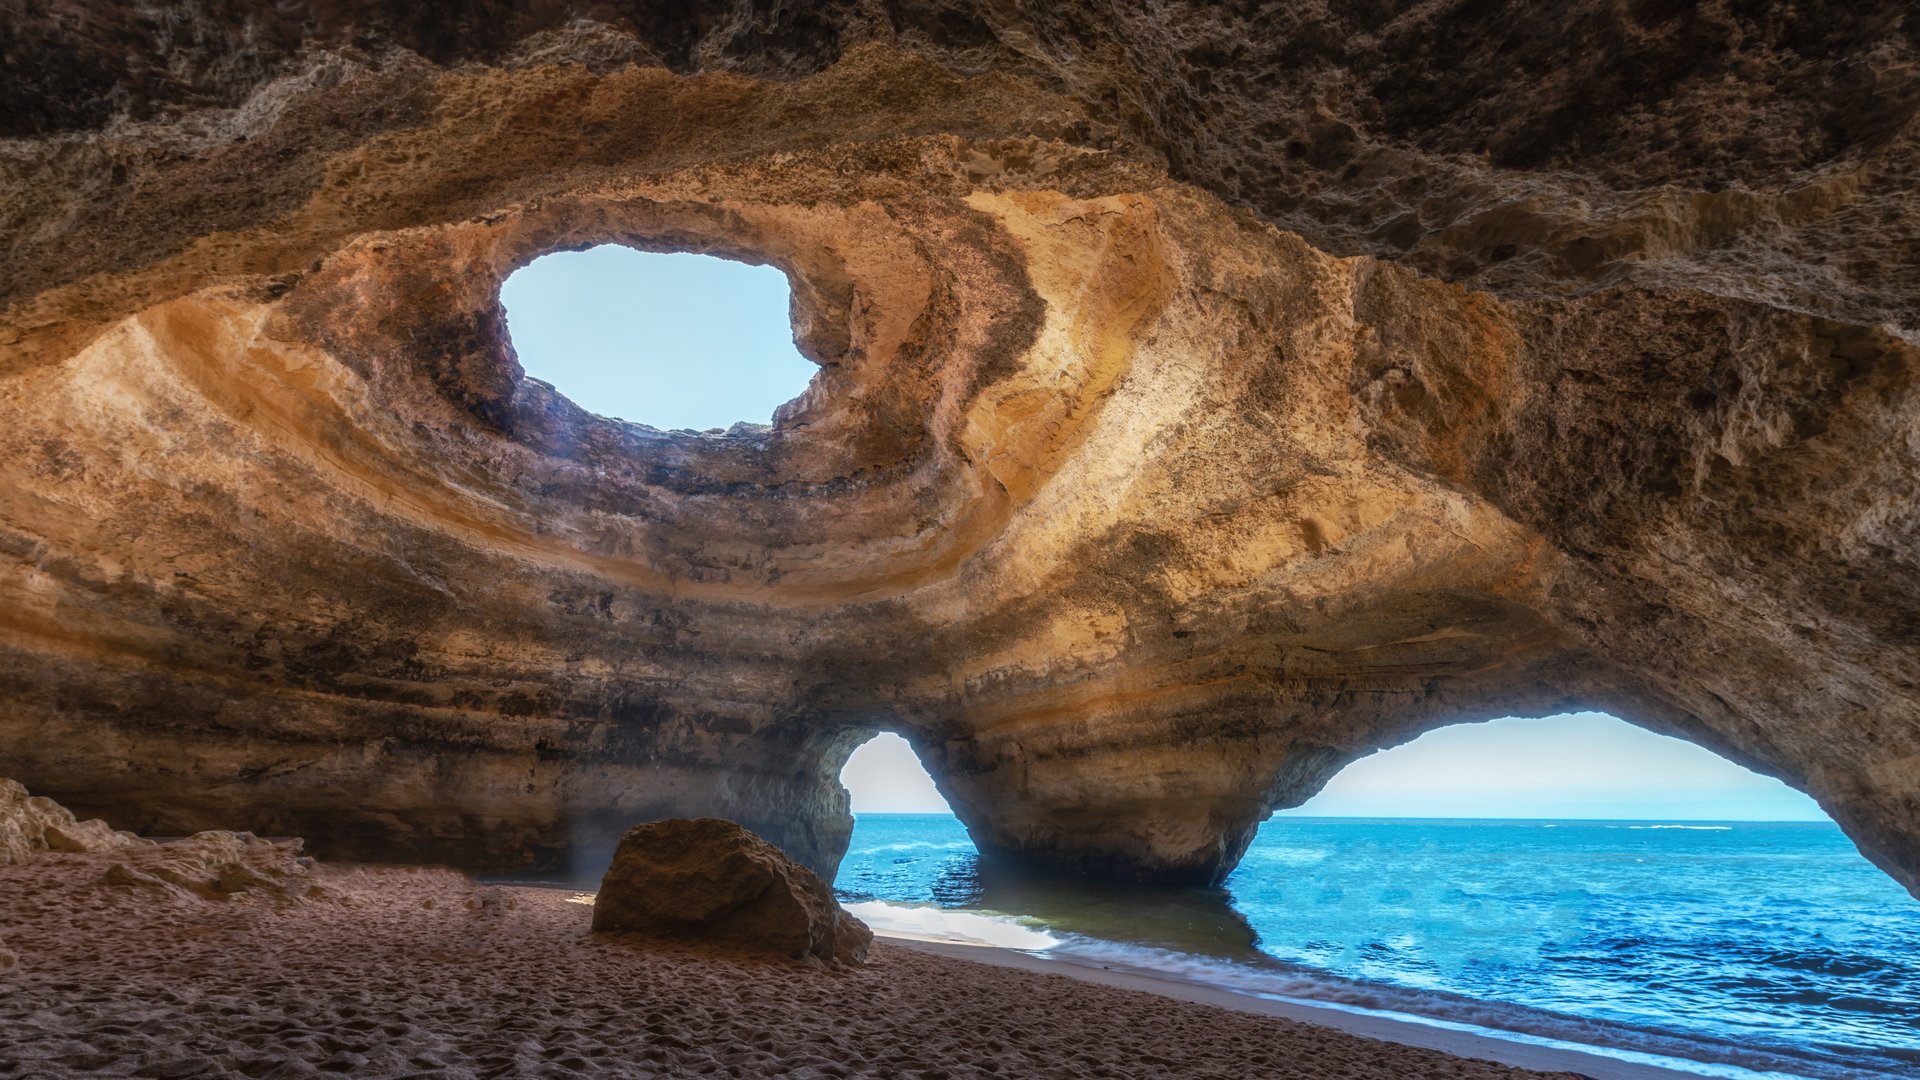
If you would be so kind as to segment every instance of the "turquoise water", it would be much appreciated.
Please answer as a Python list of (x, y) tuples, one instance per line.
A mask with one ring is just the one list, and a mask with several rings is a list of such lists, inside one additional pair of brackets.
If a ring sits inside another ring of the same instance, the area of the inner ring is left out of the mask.
[(1779, 1075), (1838, 1080), (1920, 1076), (1920, 903), (1875, 869), (1832, 823), (1705, 823), (1277, 818), (1267, 823), (1224, 889), (1153, 889), (1031, 879), (982, 863), (957, 819), (946, 815), (860, 815), (835, 888), (864, 917), (879, 924), (1029, 949), (1070, 961), (1134, 968), (1255, 993), (1463, 1027), (1525, 1041), (1573, 1044), (1720, 1076)]

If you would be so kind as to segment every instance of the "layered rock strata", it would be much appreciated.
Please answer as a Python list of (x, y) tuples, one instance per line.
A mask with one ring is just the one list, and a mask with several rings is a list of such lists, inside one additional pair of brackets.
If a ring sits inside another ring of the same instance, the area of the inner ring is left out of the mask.
[[(1298, 804), (1351, 760), (1442, 724), (1590, 706), (1694, 741), (1810, 792), (1890, 874), (1920, 888), (1920, 409), (1916, 397), (1914, 33), (1895, 13), (1845, 9), (1444, 3), (1337, 16), (1314, 9), (965, 5), (707, 5), (683, 19), (610, 4), (587, 23), (543, 4), (356, 5), (299, 21), (278, 6), (241, 4), (94, 11), (54, 4), (9, 21), (0, 183), (0, 641), (0, 762), (38, 791), (151, 833), (230, 827), (309, 837), (323, 856), (454, 861), (496, 869), (592, 862), (634, 820), (731, 817), (829, 876), (850, 828), (838, 767), (876, 729), (906, 734), (984, 850), (1020, 863), (1153, 880), (1216, 881), (1272, 807)], [(822, 371), (768, 426), (666, 433), (588, 414), (519, 370), (496, 295), (506, 273), (544, 252), (607, 242), (771, 262), (793, 281), (796, 341)]]

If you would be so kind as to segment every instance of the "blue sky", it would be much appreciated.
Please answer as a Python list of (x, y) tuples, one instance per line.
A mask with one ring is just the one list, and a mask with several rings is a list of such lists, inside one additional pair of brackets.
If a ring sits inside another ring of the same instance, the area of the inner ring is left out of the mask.
[(1652, 733), (1603, 713), (1584, 713), (1529, 720), (1505, 719), (1440, 728), (1403, 746), (1362, 759), (1335, 776), (1318, 796), (1290, 814), (1330, 816), (1510, 817), (1693, 820), (1826, 820), (1817, 803), (1775, 779), (1756, 774), (1692, 743)]
[[(670, 429), (725, 427), (737, 421), (767, 422), (775, 408), (802, 392), (816, 369), (793, 348), (787, 279), (776, 269), (687, 254), (652, 254), (608, 244), (588, 251), (547, 255), (510, 276), (501, 293), (522, 366), (590, 411)], [(1683, 741), (1658, 736), (1602, 714), (1588, 713), (1537, 720), (1509, 719), (1447, 727), (1349, 766), (1306, 806), (1285, 813), (1331, 816), (1823, 820), (1826, 816), (1805, 796)], [(886, 734), (856, 751), (843, 773), (856, 812), (941, 811), (948, 809), (904, 739)]]
[[(1505, 719), (1439, 728), (1410, 743), (1360, 760), (1336, 775), (1321, 793), (1302, 807), (1280, 813), (1297, 816), (1579, 818), (1675, 820), (1827, 820), (1813, 800), (1772, 778), (1760, 776), (1693, 744), (1640, 729), (1605, 714), (1585, 713), (1539, 719)], [(905, 740), (887, 733), (857, 749), (842, 773), (857, 812), (946, 812), (948, 808)]]
[(771, 266), (753, 266), (702, 255), (645, 253), (615, 245), (603, 245), (586, 251), (549, 254), (510, 275), (501, 291), (510, 333), (523, 368), (589, 411), (666, 429), (727, 427), (740, 420), (766, 424), (777, 407), (802, 392), (818, 368), (796, 351), (789, 314), (789, 287), (784, 274)]

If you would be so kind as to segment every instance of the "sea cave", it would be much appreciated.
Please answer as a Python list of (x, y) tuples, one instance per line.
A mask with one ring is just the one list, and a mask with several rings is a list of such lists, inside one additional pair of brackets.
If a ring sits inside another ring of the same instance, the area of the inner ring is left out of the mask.
[[(1920, 24), (1899, 4), (1390, 2), (1363, 5), (839, 2), (316, 4), (0, 0), (0, 754), (0, 995), (24, 1004), (0, 1077), (87, 1075), (1387, 1076), (1660, 1075), (1694, 1051), (1657, 1049), (1660, 1063), (1349, 1029), (1123, 984), (1108, 963), (1071, 1020), (1047, 1009), (1049, 974), (852, 937), (831, 887), (860, 828), (840, 771), (879, 732), (897, 737), (930, 777), (980, 870), (954, 891), (1043, 906), (1130, 896), (1186, 927), (1163, 944), (1227, 962), (1254, 955), (1246, 859), (1284, 876), (1281, 835), (1342, 770), (1455, 725), (1604, 712), (1807, 795), (1888, 937), (1920, 948), (1920, 126)], [(811, 924), (776, 965), (701, 949), (590, 890), (751, 863)], [(126, 1003), (88, 982), (99, 944), (46, 936), (65, 910), (91, 911), (180, 1008), (252, 1010), (236, 1036), (127, 1034)], [(306, 1003), (439, 978), (506, 982), (487, 1008), (545, 1018), (537, 1037), (454, 1033), (463, 990), (275, 1027), (261, 986)], [(1920, 1059), (1885, 1028), (1818, 1058), (1703, 1065), (1831, 1078), (1892, 1076)], [(661, 282), (727, 274), (711, 300), (594, 291), (605, 266), (664, 258)], [(1889, 943), (1830, 991), (1870, 1012), (1920, 984)], [(1590, 836), (1609, 858), (1717, 859), (1714, 835)], [(205, 952), (218, 934), (312, 936), (318, 967)], [(1551, 897), (1537, 922), (1487, 924), (1498, 945), (1581, 958)], [(650, 376), (564, 367), (594, 338), (675, 358)], [(717, 347), (666, 341), (675, 318), (740, 334), (759, 367), (717, 367)], [(672, 382), (747, 396), (671, 414)], [(664, 853), (651, 877), (622, 869), (641, 825)], [(620, 1005), (595, 1019), (573, 988), (604, 980)], [(193, 960), (136, 931), (152, 905)], [(861, 1016), (831, 1033), (836, 994)]]

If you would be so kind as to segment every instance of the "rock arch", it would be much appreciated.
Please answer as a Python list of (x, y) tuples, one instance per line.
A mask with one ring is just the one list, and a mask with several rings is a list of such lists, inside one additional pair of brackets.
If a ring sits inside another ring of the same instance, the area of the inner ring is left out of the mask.
[[(829, 5), (806, 27), (742, 4), (704, 25), (549, 25), (525, 12), (482, 30), (436, 30), (371, 7), (372, 52), (307, 26), (310, 49), (138, 78), (85, 38), (43, 40), (87, 93), (9, 73), (25, 137), (6, 144), (0, 328), (0, 761), (32, 789), (151, 833), (220, 826), (309, 835), (323, 854), (551, 865), (604, 829), (658, 813), (730, 815), (826, 870), (846, 844), (835, 753), (876, 707), (898, 716), (990, 847), (1037, 862), (1135, 878), (1206, 879), (1232, 863), (1263, 808), (1304, 795), (1344, 759), (1453, 715), (1596, 705), (1696, 741), (1811, 792), (1883, 868), (1920, 888), (1920, 571), (1913, 291), (1902, 284), (1912, 126), (1869, 125), (1741, 169), (1600, 131), (1591, 147), (1499, 134), (1500, 163), (1469, 157), (1470, 117), (1434, 136), (1405, 113), (1235, 81), (1276, 56), (1172, 52), (1169, 31), (1108, 11), (1098, 34), (981, 11), (953, 24), (901, 4), (889, 29)], [(494, 299), (506, 271), (546, 250), (610, 241), (665, 250), (750, 253), (795, 281), (795, 337), (824, 373), (769, 429), (690, 437), (591, 418), (518, 376)], [(1377, 75), (1373, 59), (1320, 56), (1322, 36), (1247, 32), (1195, 11), (1187, 29)], [(1486, 27), (1531, 15), (1439, 13), (1506, 71)], [(1816, 45), (1846, 57), (1884, 39), (1861, 14)], [(245, 26), (205, 25), (196, 49), (237, 51)], [(1677, 106), (1681, 146), (1714, 115)], [(1776, 29), (1754, 27), (1746, 48), (1790, 50)], [(1876, 242), (1844, 224), (1877, 213)]]

